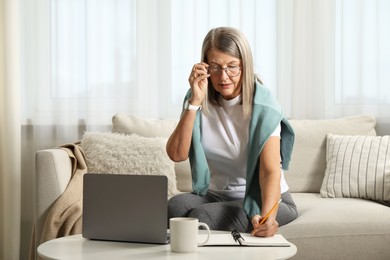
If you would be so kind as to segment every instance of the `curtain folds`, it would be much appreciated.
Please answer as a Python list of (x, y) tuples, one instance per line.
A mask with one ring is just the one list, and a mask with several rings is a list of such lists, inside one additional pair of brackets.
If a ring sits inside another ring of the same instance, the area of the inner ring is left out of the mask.
[(20, 115), (21, 111), (20, 106), (20, 59), (19, 0), (1, 0), (0, 5), (0, 81), (0, 143), (0, 231), (0, 259), (19, 259), (20, 254), (21, 206), (21, 140)]
[(278, 20), (278, 73), (277, 95), (278, 99), (282, 104), (288, 117), (299, 119), (303, 118), (310, 119), (340, 116), (333, 114), (328, 114), (330, 104), (327, 103), (332, 101), (332, 90), (334, 87), (334, 29), (335, 31), (334, 22), (335, 15), (334, 11), (335, 1), (322, 1), (301, 0), (297, 1), (279, 1), (277, 18)]

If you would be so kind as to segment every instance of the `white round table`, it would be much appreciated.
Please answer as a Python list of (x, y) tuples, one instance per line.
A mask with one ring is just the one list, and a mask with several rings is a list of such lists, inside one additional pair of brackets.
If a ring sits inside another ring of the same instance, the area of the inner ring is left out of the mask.
[(233, 246), (227, 246), (199, 247), (196, 253), (175, 253), (170, 251), (170, 245), (161, 245), (137, 243), (88, 240), (79, 235), (63, 237), (48, 241), (40, 245), (37, 250), (39, 255), (45, 259), (61, 259), (84, 260), (89, 259), (93, 260), (102, 259), (182, 259), (190, 260), (207, 259), (219, 260), (233, 259), (237, 260), (242, 259), (248, 260), (253, 259), (286, 259), (295, 255), (297, 251), (296, 246), (292, 242), (290, 247), (255, 247)]

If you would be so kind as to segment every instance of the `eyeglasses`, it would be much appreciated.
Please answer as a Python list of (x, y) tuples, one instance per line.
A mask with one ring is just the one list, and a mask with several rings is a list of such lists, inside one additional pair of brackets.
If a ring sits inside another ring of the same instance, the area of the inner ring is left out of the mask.
[(239, 75), (240, 73), (241, 68), (238, 66), (229, 66), (225, 68), (223, 68), (219, 66), (209, 66), (208, 69), (208, 73), (212, 75), (221, 75), (222, 71), (226, 71), (224, 72), (230, 77), (235, 77)]

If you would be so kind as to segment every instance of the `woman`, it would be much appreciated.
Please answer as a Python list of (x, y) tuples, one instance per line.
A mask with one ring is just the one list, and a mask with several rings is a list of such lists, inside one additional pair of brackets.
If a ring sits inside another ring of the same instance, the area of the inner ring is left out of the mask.
[[(198, 218), (215, 230), (231, 230), (236, 229), (243, 232), (251, 232), (256, 236), (273, 236), (277, 231), (279, 225), (287, 224), (297, 217), (297, 210), (288, 190), (282, 169), (288, 169), (294, 138), (294, 133), (289, 123), (284, 117), (281, 107), (253, 72), (253, 60), (249, 45), (245, 37), (239, 30), (228, 27), (219, 27), (211, 30), (205, 37), (202, 48), (202, 62), (194, 65), (189, 77), (190, 89), (186, 95), (182, 114), (179, 123), (167, 142), (167, 153), (172, 160), (177, 162), (185, 160), (189, 157), (191, 165), (193, 193), (176, 195), (170, 199), (168, 206), (168, 217), (188, 216)], [(281, 198), (282, 200), (277, 209), (273, 211), (264, 223), (260, 224), (265, 216)]]

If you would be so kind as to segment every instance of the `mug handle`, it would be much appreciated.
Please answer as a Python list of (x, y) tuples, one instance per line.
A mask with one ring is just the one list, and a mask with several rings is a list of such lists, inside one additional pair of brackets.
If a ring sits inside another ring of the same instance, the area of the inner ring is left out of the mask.
[(206, 223), (200, 222), (199, 221), (198, 227), (204, 227), (207, 231), (207, 237), (205, 241), (203, 242), (198, 242), (198, 246), (202, 246), (205, 245), (208, 241), (211, 235), (211, 233), (209, 227)]

